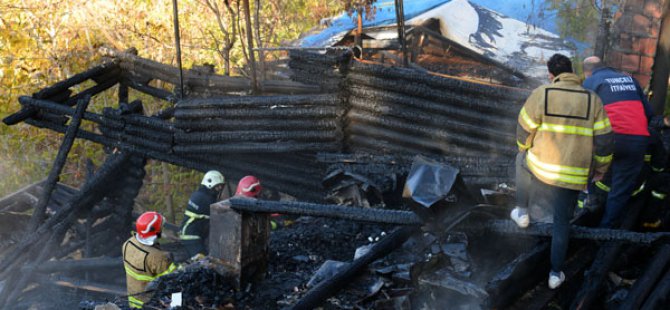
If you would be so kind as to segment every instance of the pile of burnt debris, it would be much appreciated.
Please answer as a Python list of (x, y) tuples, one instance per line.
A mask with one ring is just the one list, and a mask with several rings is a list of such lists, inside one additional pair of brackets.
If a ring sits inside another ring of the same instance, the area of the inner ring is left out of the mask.
[[(147, 160), (157, 160), (201, 171), (221, 170), (232, 182), (250, 173), (259, 177), (270, 195), (261, 200), (230, 199), (212, 205), (210, 258), (189, 263), (178, 242), (168, 236), (163, 244), (183, 267), (153, 284), (154, 297), (144, 308), (163, 308), (176, 304), (188, 309), (256, 309), (295, 308), (379, 309), (508, 308), (539, 309), (555, 306), (575, 308), (658, 308), (666, 302), (670, 288), (670, 245), (666, 226), (649, 232), (638, 225), (641, 212), (653, 197), (649, 189), (634, 198), (621, 230), (591, 228), (594, 215), (583, 211), (575, 215), (565, 283), (559, 290), (547, 289), (551, 224), (540, 222), (520, 231), (507, 217), (513, 200), (514, 127), (520, 104), (530, 91), (524, 89), (480, 83), (409, 68), (400, 68), (351, 58), (351, 52), (309, 53), (297, 50), (289, 55), (294, 80), (265, 80), (254, 86), (247, 78), (222, 76), (199, 70), (184, 71), (184, 93), (173, 93), (158, 85), (179, 84), (179, 70), (129, 53), (109, 52), (106, 62), (19, 100), (23, 109), (2, 120), (6, 125), (24, 123), (66, 134), (47, 180), (0, 200), (0, 217), (4, 221), (28, 223), (26, 231), (18, 232), (3, 224), (0, 264), (0, 308), (91, 309), (108, 302), (107, 307), (128, 307), (120, 249), (132, 228), (134, 200), (142, 186)], [(86, 181), (76, 189), (59, 184), (59, 175), (75, 138), (87, 139), (103, 146), (108, 155), (101, 167), (90, 167)], [(119, 106), (92, 110), (96, 94), (115, 90)], [(163, 99), (162, 109), (154, 113), (139, 98)], [(96, 84), (72, 95), (74, 87), (92, 81)], [(275, 230), (270, 229), (270, 220), (278, 224)]]

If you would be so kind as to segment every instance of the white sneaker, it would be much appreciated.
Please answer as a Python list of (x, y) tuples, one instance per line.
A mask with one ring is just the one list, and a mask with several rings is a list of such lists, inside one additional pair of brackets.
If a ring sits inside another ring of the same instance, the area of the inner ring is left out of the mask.
[(564, 272), (556, 273), (552, 271), (549, 276), (548, 283), (548, 287), (551, 289), (555, 289), (559, 287), (565, 280), (565, 276)]
[(510, 215), (511, 219), (516, 222), (517, 225), (521, 228), (527, 228), (529, 225), (530, 219), (527, 210), (524, 208), (516, 207), (511, 211)]

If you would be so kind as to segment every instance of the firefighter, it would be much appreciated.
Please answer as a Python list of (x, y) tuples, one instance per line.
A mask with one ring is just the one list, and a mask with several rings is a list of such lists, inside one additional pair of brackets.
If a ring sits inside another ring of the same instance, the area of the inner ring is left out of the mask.
[(147, 285), (152, 281), (163, 275), (170, 273), (176, 269), (170, 254), (161, 250), (157, 241), (160, 237), (164, 220), (163, 216), (156, 212), (146, 212), (139, 216), (136, 222), (136, 233), (123, 244), (122, 250), (124, 266), (126, 273), (127, 289), (129, 304), (130, 308), (142, 308), (143, 304), (149, 300), (152, 296), (151, 292), (146, 292)]
[(538, 87), (529, 96), (519, 114), (517, 129), (517, 144), (521, 153), (517, 162), (521, 166), (517, 168), (517, 205), (510, 215), (520, 228), (528, 227), (530, 220), (527, 207), (532, 204), (548, 209), (553, 209), (553, 225), (551, 251), (551, 270), (548, 281), (549, 288), (554, 289), (561, 285), (565, 279), (563, 268), (569, 240), (569, 223), (580, 191), (586, 189), (590, 175), (596, 180), (600, 180), (606, 171), (612, 159), (612, 136), (610, 124), (599, 97), (594, 93), (581, 87), (581, 79), (573, 73), (571, 61), (564, 55), (554, 54), (547, 63), (551, 84)]
[(620, 223), (623, 210), (636, 187), (636, 183), (644, 165), (644, 158), (649, 142), (649, 134), (648, 125), (653, 113), (641, 88), (636, 80), (631, 76), (617, 71), (604, 65), (598, 57), (593, 56), (584, 59), (584, 71), (586, 78), (583, 84), (584, 88), (594, 91), (601, 99), (607, 114), (610, 119), (615, 141), (614, 155), (610, 171), (605, 178), (611, 185), (611, 189), (608, 193), (603, 216), (600, 223), (600, 227), (611, 228), (616, 226)]
[(240, 196), (248, 198), (257, 198), (261, 191), (262, 187), (259, 179), (254, 176), (250, 175), (242, 178), (239, 182), (236, 191), (235, 196)]
[[(635, 182), (635, 188), (631, 195), (631, 198), (642, 196), (643, 193), (648, 193), (650, 188), (652, 193), (657, 189), (655, 188), (662, 184), (657, 181), (660, 177), (659, 174), (663, 172), (665, 168), (668, 155), (663, 147), (660, 135), (656, 129), (649, 127), (650, 137), (650, 142), (644, 156), (644, 164), (642, 169)], [(609, 171), (601, 181), (594, 182), (594, 186), (589, 189), (587, 205), (579, 207), (585, 207), (591, 211), (599, 210), (605, 205), (608, 195), (611, 191), (611, 179)], [(643, 213), (647, 213), (647, 217), (655, 217), (647, 212)]]
[(222, 190), (225, 183), (224, 175), (217, 171), (213, 170), (207, 172), (202, 179), (201, 186), (191, 195), (186, 208), (180, 230), (180, 240), (191, 258), (205, 255), (208, 253), (205, 241), (209, 235), (209, 225), (210, 205), (216, 202)]

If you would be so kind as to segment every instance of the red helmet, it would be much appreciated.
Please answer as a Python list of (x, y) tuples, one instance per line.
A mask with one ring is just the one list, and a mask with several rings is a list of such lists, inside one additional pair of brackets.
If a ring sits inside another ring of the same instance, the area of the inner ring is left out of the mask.
[(146, 212), (139, 216), (136, 222), (137, 238), (142, 244), (152, 245), (155, 240), (161, 232), (164, 221), (162, 214), (153, 211), (149, 211), (151, 212)]
[(240, 195), (246, 197), (253, 198), (257, 196), (261, 192), (262, 188), (259, 179), (254, 176), (245, 176), (239, 181), (235, 195)]

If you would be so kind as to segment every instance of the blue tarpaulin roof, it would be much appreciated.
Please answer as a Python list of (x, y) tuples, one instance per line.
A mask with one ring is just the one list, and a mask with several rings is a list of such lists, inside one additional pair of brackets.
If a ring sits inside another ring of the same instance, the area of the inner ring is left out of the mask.
[[(539, 18), (538, 11), (543, 8), (538, 7), (537, 1), (531, 0), (470, 0), (470, 2), (481, 6), (504, 15), (546, 30), (554, 33), (558, 32), (555, 14), (551, 12), (544, 12), (543, 16)], [(306, 37), (300, 40), (300, 46), (305, 47), (323, 47), (333, 45), (343, 35), (356, 27), (356, 20), (357, 12), (350, 16), (345, 12), (332, 18), (328, 27), (320, 32)], [(393, 0), (380, 0), (374, 3), (376, 10), (373, 20), (363, 19), (363, 27), (371, 27), (395, 25), (396, 23), (395, 5)], [(434, 8), (443, 4), (451, 2), (453, 0), (404, 0), (405, 19), (408, 20)]]
[[(546, 79), (546, 61), (553, 53), (560, 53), (570, 56), (574, 55), (577, 44), (559, 37), (556, 33), (556, 12), (547, 11), (545, 7), (535, 7), (532, 0), (499, 1), (493, 0), (405, 0), (404, 5), (406, 26), (422, 25), (429, 20), (438, 20), (441, 34), (449, 40), (496, 62), (502, 66), (536, 79)], [(331, 19), (326, 29), (318, 33), (307, 36), (296, 42), (299, 47), (326, 47), (335, 45), (356, 26), (356, 15), (350, 16), (345, 12)], [(363, 19), (363, 26), (366, 28), (396, 25), (395, 4), (393, 0), (380, 0), (374, 4), (376, 9), (372, 19)], [(398, 36), (395, 30), (377, 30), (366, 32), (375, 39), (394, 39)]]

